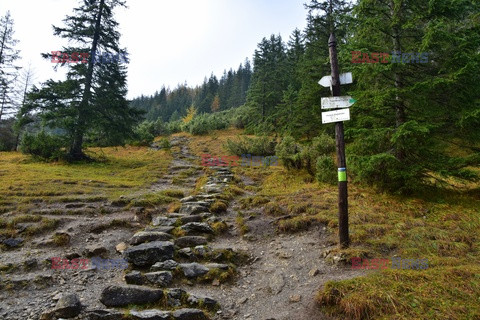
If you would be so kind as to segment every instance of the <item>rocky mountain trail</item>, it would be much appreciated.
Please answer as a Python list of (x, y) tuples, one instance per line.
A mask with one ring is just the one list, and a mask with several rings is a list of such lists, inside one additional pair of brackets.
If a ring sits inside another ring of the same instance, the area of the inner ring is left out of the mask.
[[(124, 196), (130, 199), (152, 192), (171, 189), (182, 190), (184, 195), (174, 212), (168, 212), (165, 207), (153, 208), (147, 216), (143, 207), (127, 207), (102, 200), (91, 204), (93, 210), (108, 206), (113, 210), (108, 214), (95, 214), (86, 217), (68, 212), (65, 204), (53, 204), (37, 209), (47, 215), (60, 219), (56, 230), (50, 234), (38, 237), (18, 248), (0, 253), (0, 264), (6, 267), (0, 278), (0, 319), (58, 319), (62, 318), (83, 319), (120, 319), (128, 314), (129, 319), (167, 319), (171, 320), (220, 319), (290, 320), (301, 319), (329, 319), (318, 311), (314, 302), (315, 294), (326, 281), (350, 278), (362, 273), (326, 263), (323, 252), (332, 248), (324, 227), (317, 226), (301, 233), (289, 234), (277, 233), (274, 217), (265, 216), (260, 209), (241, 209), (239, 198), (225, 197), (226, 190), (238, 180), (249, 186), (255, 182), (244, 176), (235, 176), (229, 167), (210, 167), (206, 171), (194, 163), (199, 159), (189, 152), (187, 137), (174, 137), (170, 141), (173, 159), (168, 169), (168, 173), (146, 189)], [(109, 259), (119, 265), (97, 267), (91, 263), (84, 268), (74, 268), (71, 263), (82, 259)], [(52, 257), (68, 261), (64, 268), (52, 269)], [(195, 191), (197, 179), (206, 174), (206, 183)], [(88, 204), (76, 201), (68, 210), (82, 209)], [(244, 228), (237, 221), (242, 211)], [(248, 191), (244, 196), (253, 196), (254, 192)]]

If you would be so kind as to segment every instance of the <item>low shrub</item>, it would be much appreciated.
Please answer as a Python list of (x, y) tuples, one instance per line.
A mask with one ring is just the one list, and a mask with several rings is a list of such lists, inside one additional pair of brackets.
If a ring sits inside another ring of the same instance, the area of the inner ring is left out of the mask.
[(249, 154), (255, 156), (270, 156), (275, 155), (275, 148), (277, 144), (276, 139), (264, 136), (262, 137), (254, 137), (256, 138), (244, 137), (239, 139), (235, 141), (228, 139), (224, 146), (230, 153), (239, 156)]
[(65, 156), (64, 147), (64, 141), (59, 137), (48, 134), (41, 130), (38, 134), (32, 134), (26, 133), (23, 137), (21, 142), (20, 149), (23, 153), (33, 155), (34, 157), (38, 157), (45, 160), (57, 160)]

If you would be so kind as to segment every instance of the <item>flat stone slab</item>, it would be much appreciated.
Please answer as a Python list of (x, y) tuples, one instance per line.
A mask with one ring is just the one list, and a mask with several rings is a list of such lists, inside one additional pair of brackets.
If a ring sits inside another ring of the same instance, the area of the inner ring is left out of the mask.
[(171, 240), (173, 236), (167, 233), (154, 231), (140, 231), (133, 235), (131, 239), (129, 240), (130, 244), (135, 245), (136, 245), (147, 242), (158, 241), (166, 241)]
[(188, 247), (193, 247), (207, 244), (208, 242), (206, 238), (201, 236), (185, 236), (183, 237), (177, 238), (174, 242), (176, 246), (183, 248)]
[(95, 310), (91, 310), (86, 312), (88, 320), (117, 320), (122, 318), (123, 314), (123, 313), (120, 312), (112, 309), (99, 309)]
[(164, 294), (162, 289), (154, 289), (137, 286), (110, 286), (104, 289), (102, 292), (100, 300), (105, 306), (110, 307), (120, 307), (127, 306), (131, 304), (138, 304), (138, 305), (158, 302), (159, 300), (163, 298)]
[(180, 214), (184, 214), (193, 215), (203, 212), (208, 211), (208, 205), (207, 203), (203, 204), (193, 203), (184, 203), (180, 209), (179, 212)]
[(201, 264), (197, 263), (185, 263), (183, 264), (179, 264), (179, 265), (183, 272), (186, 278), (195, 278), (204, 275), (209, 272), (209, 268)]
[(191, 222), (181, 226), (181, 229), (185, 231), (189, 234), (205, 233), (206, 234), (214, 234), (214, 230), (210, 227), (210, 225), (206, 223), (196, 222)]
[(139, 320), (170, 320), (172, 315), (172, 313), (168, 311), (159, 310), (155, 309), (150, 309), (148, 310), (138, 311), (134, 310), (130, 310), (130, 315), (132, 319)]
[(150, 266), (157, 262), (168, 260), (173, 258), (174, 250), (174, 243), (167, 241), (153, 241), (155, 242), (146, 243), (136, 246), (128, 248), (124, 253), (125, 258), (128, 262), (140, 267)]

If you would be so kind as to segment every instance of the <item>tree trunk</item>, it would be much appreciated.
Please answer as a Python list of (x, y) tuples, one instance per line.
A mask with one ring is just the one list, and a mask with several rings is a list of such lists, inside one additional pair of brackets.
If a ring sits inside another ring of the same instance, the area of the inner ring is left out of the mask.
[[(394, 85), (397, 90), (395, 98), (395, 106), (394, 104), (395, 112), (396, 128), (398, 128), (406, 122), (405, 107), (401, 98), (397, 92), (402, 89), (403, 84), (403, 80), (401, 75), (397, 69), (393, 68), (394, 74)], [(396, 21), (392, 26), (393, 45), (395, 53), (397, 54), (401, 53), (401, 45), (400, 38), (401, 40), (400, 28), (398, 24), (402, 8), (395, 6), (395, 2), (392, 0), (390, 1), (392, 21)], [(403, 151), (394, 146), (395, 150), (395, 155), (398, 160), (403, 160), (405, 156)]]
[(90, 102), (90, 100), (94, 65), (94, 56), (97, 50), (97, 45), (100, 34), (101, 19), (104, 6), (104, 0), (100, 0), (99, 9), (95, 24), (95, 31), (91, 51), (91, 55), (89, 58), (89, 62), (85, 82), (84, 94), (83, 95), (82, 100), (79, 106), (79, 111), (77, 121), (77, 125), (75, 130), (73, 139), (72, 144), (70, 150), (70, 157), (74, 160), (79, 160), (87, 158), (82, 150), (83, 144), (83, 139), (85, 131), (85, 122), (86, 124), (85, 114), (84, 110), (87, 109)]

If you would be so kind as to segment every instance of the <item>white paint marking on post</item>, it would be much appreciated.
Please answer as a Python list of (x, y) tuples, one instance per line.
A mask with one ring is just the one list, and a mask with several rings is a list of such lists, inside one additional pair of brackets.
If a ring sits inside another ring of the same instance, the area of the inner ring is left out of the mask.
[(322, 113), (322, 122), (323, 124), (350, 120), (350, 109), (346, 108), (348, 109), (341, 109), (333, 111), (323, 112)]
[(321, 108), (324, 109), (332, 109), (343, 108), (347, 108), (353, 105), (355, 101), (351, 96), (341, 96), (339, 97), (327, 97), (321, 98)]
[[(340, 74), (340, 84), (351, 84), (353, 81), (353, 77), (351, 72), (347, 72), (349, 73), (344, 73)], [(318, 83), (324, 87), (330, 87), (331, 85), (331, 76), (325, 76), (321, 78), (321, 79)]]

